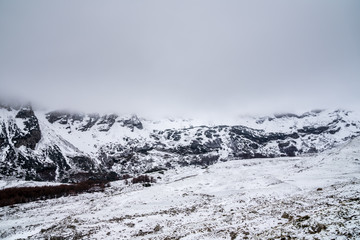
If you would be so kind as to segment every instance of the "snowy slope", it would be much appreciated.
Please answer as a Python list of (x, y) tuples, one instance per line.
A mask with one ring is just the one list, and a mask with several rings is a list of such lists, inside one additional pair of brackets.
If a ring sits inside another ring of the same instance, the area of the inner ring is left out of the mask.
[(356, 138), (334, 148), (315, 155), (306, 157), (255, 159), (223, 162), (203, 168), (191, 166), (173, 169), (160, 173), (150, 173), (158, 180), (153, 186), (145, 188), (141, 185), (127, 185), (122, 181), (112, 182), (111, 187), (102, 193), (95, 193), (36, 202), (0, 208), (0, 237), (6, 239), (49, 239), (53, 237), (95, 239), (279, 239), (360, 239), (360, 139)]

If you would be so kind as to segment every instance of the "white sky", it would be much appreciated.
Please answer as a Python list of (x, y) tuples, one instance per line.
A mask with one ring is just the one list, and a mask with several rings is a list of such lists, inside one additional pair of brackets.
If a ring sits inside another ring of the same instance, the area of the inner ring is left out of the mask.
[(295, 112), (310, 110), (316, 108), (335, 108), (360, 109), (360, 0), (339, 1), (323, 0), (227, 1), (196, 0), (154, 1), (38, 1), (0, 0), (0, 97), (29, 100), (49, 108), (69, 108), (87, 111), (111, 111), (161, 115), (188, 115), (227, 114), (234, 115), (250, 113)]

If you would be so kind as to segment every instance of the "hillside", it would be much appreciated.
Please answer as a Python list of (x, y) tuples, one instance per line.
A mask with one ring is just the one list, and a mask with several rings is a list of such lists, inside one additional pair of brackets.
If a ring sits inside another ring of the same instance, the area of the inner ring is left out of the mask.
[(315, 155), (306, 157), (289, 157), (221, 162), (204, 168), (190, 166), (149, 174), (158, 180), (150, 187), (145, 187), (140, 184), (128, 185), (122, 180), (114, 182), (103, 192), (85, 194), (41, 201), (0, 208), (0, 237), (8, 239), (88, 239), (255, 239), (358, 239), (360, 235), (359, 197), (360, 191), (360, 139), (356, 138), (347, 143)]

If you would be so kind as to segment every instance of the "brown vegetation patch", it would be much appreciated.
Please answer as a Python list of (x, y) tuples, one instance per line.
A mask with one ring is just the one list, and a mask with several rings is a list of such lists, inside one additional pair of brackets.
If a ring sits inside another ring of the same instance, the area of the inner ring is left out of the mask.
[(48, 186), (34, 187), (17, 187), (0, 190), (0, 207), (11, 205), (19, 203), (25, 203), (38, 200), (43, 200), (60, 197), (64, 196), (75, 195), (86, 192), (90, 192), (103, 191), (108, 182), (102, 181), (86, 181), (78, 183), (69, 185)]

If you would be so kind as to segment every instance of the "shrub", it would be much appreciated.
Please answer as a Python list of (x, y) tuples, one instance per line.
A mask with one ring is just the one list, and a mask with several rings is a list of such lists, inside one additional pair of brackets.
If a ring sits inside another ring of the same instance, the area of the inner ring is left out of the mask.
[(132, 178), (132, 176), (128, 174), (125, 174), (121, 176), (121, 179), (125, 180), (131, 178)]
[(5, 206), (11, 205), (19, 203), (24, 203), (39, 200), (44, 200), (52, 198), (56, 198), (64, 196), (80, 194), (80, 193), (87, 192), (103, 191), (106, 186), (107, 186), (107, 182), (101, 181), (86, 181), (75, 184), (69, 185), (48, 186), (36, 187), (17, 187), (0, 190), (0, 207)]
[(157, 181), (152, 177), (147, 176), (149, 175), (139, 175), (141, 176), (135, 177), (133, 178), (132, 181), (133, 184), (140, 183), (154, 183)]

